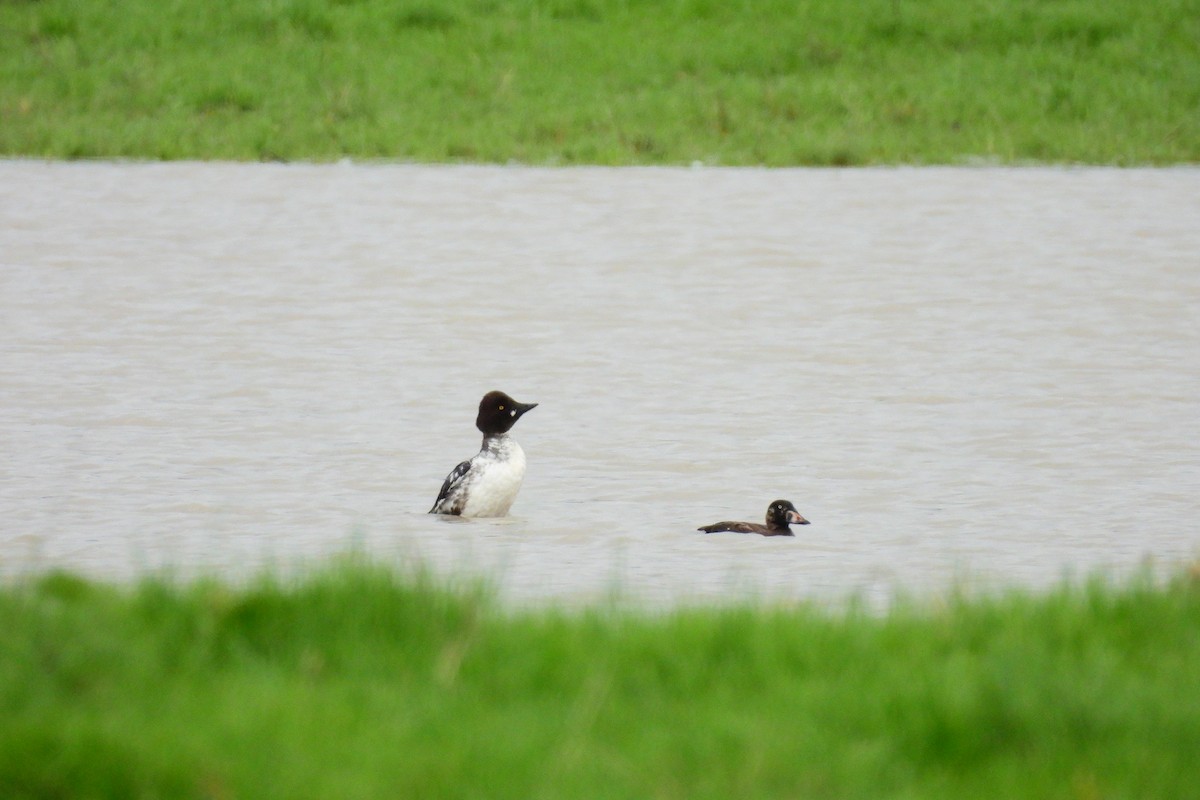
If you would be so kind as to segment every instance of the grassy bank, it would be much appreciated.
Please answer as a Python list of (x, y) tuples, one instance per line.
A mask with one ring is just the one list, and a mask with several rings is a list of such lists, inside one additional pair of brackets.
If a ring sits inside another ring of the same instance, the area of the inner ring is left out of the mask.
[(298, 797), (866, 797), (1184, 797), (1200, 783), (1200, 587), (1193, 576), (1161, 586), (1065, 588), (1043, 597), (1010, 596), (892, 612), (883, 617), (793, 609), (684, 610), (658, 616), (623, 610), (576, 612), (497, 610), (484, 592), (449, 592), (362, 565), (340, 566), (287, 586), (267, 580), (241, 589), (215, 583), (183, 586), (154, 580), (120, 589), (58, 574), (0, 591), (0, 797)]
[(956, 163), (973, 158), (1130, 164), (1200, 161), (1200, 0), (998, 0), (757, 0), (739, 3), (704, 0), (260, 0), (245, 2), (134, 0), (9, 0), (0, 3), (0, 154), (37, 156), (319, 160), (343, 157), (604, 164), (769, 164)]

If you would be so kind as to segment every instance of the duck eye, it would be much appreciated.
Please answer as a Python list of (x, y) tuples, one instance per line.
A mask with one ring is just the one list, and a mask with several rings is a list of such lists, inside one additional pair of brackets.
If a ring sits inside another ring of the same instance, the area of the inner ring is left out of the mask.
[(505, 408), (503, 404), (499, 405), (499, 410), (503, 411)]

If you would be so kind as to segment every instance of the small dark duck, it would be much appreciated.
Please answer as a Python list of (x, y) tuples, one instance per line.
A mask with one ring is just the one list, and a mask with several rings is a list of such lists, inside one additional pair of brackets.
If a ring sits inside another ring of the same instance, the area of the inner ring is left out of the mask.
[(811, 523), (801, 515), (789, 500), (775, 500), (768, 508), (766, 514), (766, 524), (743, 522), (724, 521), (697, 528), (705, 533), (726, 532), (757, 534), (765, 536), (794, 536), (789, 524), (807, 525)]

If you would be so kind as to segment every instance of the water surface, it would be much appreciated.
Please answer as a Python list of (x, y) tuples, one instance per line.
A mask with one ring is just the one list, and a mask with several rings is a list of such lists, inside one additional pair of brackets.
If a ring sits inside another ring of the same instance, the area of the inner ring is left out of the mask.
[[(150, 569), (233, 574), (301, 563), (356, 547), (384, 560), (423, 560), (448, 573), (490, 574), (512, 600), (583, 602), (617, 591), (658, 604), (752, 595), (779, 600), (938, 594), (951, 585), (1041, 587), (1062, 577), (1186, 563), (1200, 551), (1200, 170), (933, 168), (818, 170), (690, 169), (558, 169), (357, 165), (130, 164), (0, 161), (0, 573), (61, 566), (119, 579)], [(474, 407), (492, 387), (539, 405), (513, 431), (530, 458), (524, 490), (507, 520), (449, 522), (425, 515), (449, 469), (478, 449)], [(811, 521), (793, 540), (697, 534), (694, 527), (721, 519), (760, 519), (773, 499), (790, 498)]]

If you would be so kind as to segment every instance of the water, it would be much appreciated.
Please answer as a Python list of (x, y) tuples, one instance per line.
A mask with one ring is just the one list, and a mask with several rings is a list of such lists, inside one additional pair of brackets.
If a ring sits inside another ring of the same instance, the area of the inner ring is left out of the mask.
[[(1002, 169), (716, 170), (712, 169), (551, 169), (382, 165), (66, 164), (0, 161), (0, 574), (62, 566), (118, 580), (149, 570), (234, 575), (295, 566), (354, 548), (385, 561), (424, 561), (443, 574), (488, 574), (512, 602), (588, 602), (615, 593), (655, 605), (754, 596), (779, 601), (938, 595), (949, 587), (1045, 586), (1064, 577), (1186, 564), (1200, 553), (1200, 170)], [(480, 395), (495, 387), (538, 406), (513, 431), (530, 458), (524, 490), (507, 520), (448, 522), (426, 515), (447, 472), (480, 445), (472, 423)], [(773, 499), (790, 498), (811, 521), (794, 540), (698, 534), (695, 526), (723, 519), (760, 520)]]

